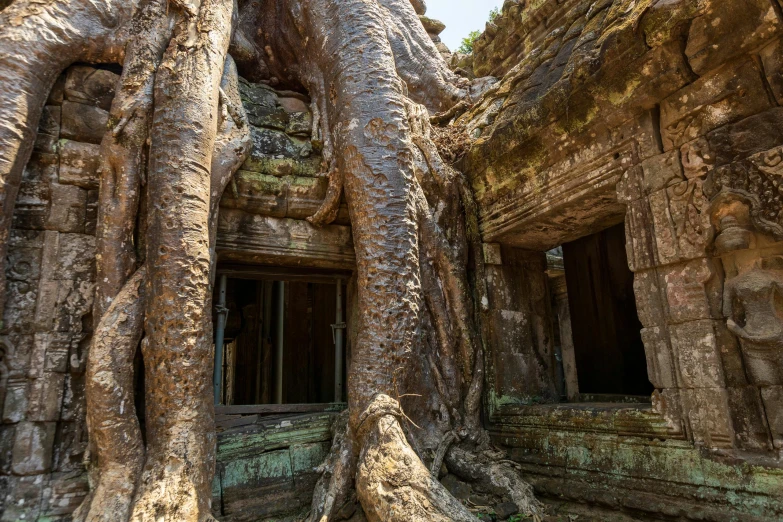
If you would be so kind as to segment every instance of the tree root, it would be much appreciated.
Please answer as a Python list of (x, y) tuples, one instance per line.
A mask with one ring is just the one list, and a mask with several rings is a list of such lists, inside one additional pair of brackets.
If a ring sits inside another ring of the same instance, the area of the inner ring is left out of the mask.
[(357, 493), (369, 521), (408, 522), (413, 520), (471, 522), (477, 519), (434, 478), (410, 446), (400, 425), (401, 411), (398, 402), (385, 395), (378, 395), (361, 416), (359, 434), (361, 445), (357, 469), (356, 484)]
[(354, 479), (356, 467), (356, 456), (353, 435), (348, 428), (348, 411), (341, 413), (332, 426), (333, 443), (329, 455), (317, 470), (322, 474), (316, 485), (313, 497), (310, 518), (310, 522), (325, 522), (329, 520), (333, 520), (335, 516), (347, 503), (352, 501), (351, 495), (354, 490)]
[(539, 517), (543, 515), (543, 505), (535, 498), (532, 486), (522, 480), (518, 472), (511, 466), (500, 460), (506, 455), (502, 452), (487, 450), (469, 451), (458, 445), (453, 445), (447, 453), (446, 462), (449, 471), (470, 482), (476, 487), (483, 491), (503, 497), (508, 497), (514, 502), (521, 513), (533, 517)]
[(88, 360), (86, 380), (87, 417), (93, 456), (97, 484), (92, 485), (93, 493), (74, 516), (74, 520), (92, 522), (127, 520), (136, 486), (144, 461), (144, 447), (135, 407), (133, 361), (143, 332), (146, 268), (142, 267), (134, 274), (114, 300), (97, 327)]

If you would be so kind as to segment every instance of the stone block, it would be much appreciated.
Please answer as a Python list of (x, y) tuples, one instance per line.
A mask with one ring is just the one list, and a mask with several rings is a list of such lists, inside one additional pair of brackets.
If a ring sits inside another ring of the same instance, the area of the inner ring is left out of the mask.
[(53, 87), (47, 100), (47, 105), (53, 105), (58, 106), (62, 105), (64, 98), (64, 90), (67, 73), (62, 73), (57, 79)]
[(6, 287), (6, 306), (4, 310), (3, 321), (3, 329), (9, 331), (22, 333), (31, 331), (35, 322), (35, 318), (36, 302), (38, 298), (38, 289), (35, 281), (29, 281), (8, 280)]
[(86, 218), (87, 191), (77, 186), (69, 185), (62, 185), (58, 183), (50, 184), (51, 198), (48, 205), (48, 215), (45, 227), (49, 230), (56, 230), (62, 232), (83, 232)]
[(41, 261), (42, 249), (39, 247), (23, 247), (11, 246), (8, 251), (8, 255), (6, 263), (6, 276), (9, 280), (24, 281), (32, 283), (38, 280), (41, 276)]
[(636, 272), (656, 266), (654, 225), (649, 203), (647, 199), (641, 199), (627, 204), (625, 224), (626, 234), (626, 249), (630, 271)]
[(0, 347), (4, 352), (4, 362), (10, 374), (26, 374), (30, 368), (30, 364), (34, 343), (34, 336), (29, 333), (23, 333), (11, 332), (0, 337)]
[(769, 427), (773, 438), (774, 447), (779, 450), (783, 450), (783, 386), (761, 387), (761, 394)]
[(684, 144), (680, 149), (680, 156), (682, 163), (684, 176), (688, 179), (700, 178), (706, 176), (712, 168), (715, 163), (715, 157), (711, 151), (709, 141), (705, 138), (701, 137)]
[(98, 214), (99, 196), (99, 190), (95, 189), (87, 190), (87, 203), (85, 215), (85, 228), (84, 233), (91, 236), (95, 236), (96, 234)]
[(304, 219), (315, 214), (321, 206), (326, 196), (328, 186), (328, 182), (327, 178), (320, 178), (293, 176), (287, 176), (282, 179), (287, 184), (286, 203), (286, 216), (290, 218), (299, 219)]
[(78, 421), (63, 421), (59, 423), (55, 439), (53, 458), (53, 470), (59, 472), (76, 472), (81, 476), (83, 472), (84, 455), (87, 449), (88, 441), (86, 423), (83, 415)]
[(752, 59), (746, 58), (729, 64), (701, 78), (661, 102), (661, 126), (664, 146), (665, 150), (671, 150), (708, 133), (717, 128), (771, 108), (771, 104), (762, 77), (762, 73)]
[(55, 315), (52, 327), (54, 331), (80, 333), (83, 329), (83, 319), (91, 313), (94, 295), (94, 283), (86, 281), (58, 281), (58, 290)]
[(783, 107), (777, 107), (743, 119), (735, 123), (721, 127), (709, 133), (706, 137), (707, 144), (700, 142), (700, 154), (714, 165), (719, 166), (737, 162), (754, 155), (774, 149), (780, 146), (781, 142), (780, 136), (783, 135)]
[(645, 328), (650, 328), (667, 324), (666, 305), (664, 298), (665, 294), (663, 293), (658, 280), (658, 275), (655, 269), (641, 271), (634, 273), (634, 291), (637, 308), (637, 314), (642, 324)]
[(771, 2), (764, 0), (747, 0), (740, 2), (731, 1), (725, 2), (711, 2), (709, 11), (694, 19), (690, 26), (685, 53), (693, 71), (701, 76), (725, 62), (739, 55), (751, 52), (773, 37), (780, 34), (780, 22)]
[(63, 517), (71, 515), (79, 506), (89, 491), (89, 486), (86, 474), (82, 473), (57, 473), (53, 475), (44, 492), (42, 506), (42, 516), (50, 518)]
[(642, 174), (641, 166), (636, 165), (625, 171), (617, 185), (617, 193), (619, 201), (628, 203), (639, 200), (643, 196), (641, 184)]
[(28, 409), (28, 380), (24, 374), (17, 374), (9, 377), (6, 386), (6, 393), (3, 408), (3, 422), (8, 423), (17, 423), (24, 420)]
[(295, 112), (289, 114), (289, 121), (285, 130), (288, 135), (303, 137), (311, 137), (313, 121), (310, 112)]
[(723, 388), (714, 388), (712, 389), (686, 389), (680, 391), (683, 402), (683, 409), (688, 422), (693, 440), (697, 445), (717, 449), (734, 447), (734, 433), (729, 412), (729, 403), (727, 390)]
[[(13, 454), (13, 446), (15, 435), (16, 426), (13, 424), (0, 424), (0, 475), (7, 475), (11, 473), (11, 469)], [(2, 506), (2, 497), (4, 494), (2, 489), (0, 486), (0, 506)]]
[[(73, 334), (53, 333), (37, 333), (35, 336), (35, 343), (40, 346), (43, 353), (43, 365), (42, 369), (46, 371), (65, 373), (68, 371), (69, 359), (73, 338)], [(39, 349), (36, 345), (36, 352)]]
[(45, 485), (45, 481), (39, 476), (29, 476), (15, 477), (11, 476), (8, 485), (8, 489), (9, 493), (5, 508), (0, 519), (1, 522), (13, 522), (32, 521), (39, 520), (41, 499)]
[(280, 96), (277, 101), (284, 110), (290, 114), (299, 113), (305, 113), (309, 112), (309, 105), (302, 99), (298, 97), (288, 96)]
[(107, 129), (107, 125), (109, 114), (107, 111), (100, 108), (70, 101), (64, 101), (62, 107), (62, 121), (60, 138), (95, 144), (100, 144), (103, 137)]
[(660, 282), (665, 292), (668, 312), (668, 322), (673, 323), (680, 323), (703, 319), (722, 319), (723, 273), (720, 263), (714, 260), (703, 258), (673, 265), (669, 265), (658, 268)]
[(72, 234), (64, 233), (59, 235), (58, 247), (56, 260), (55, 271), (49, 277), (63, 280), (86, 281), (95, 281), (95, 237), (85, 234)]
[(41, 297), (36, 308), (35, 325), (37, 331), (44, 332), (50, 331), (80, 333), (83, 328), (82, 319), (91, 312), (93, 300), (94, 283), (89, 281), (59, 280), (42, 280), (39, 288)]
[(715, 330), (715, 321), (704, 320), (670, 326), (672, 344), (680, 372), (680, 387), (689, 389), (698, 388), (724, 388), (726, 384), (720, 353), (719, 339)]
[(45, 105), (42, 111), (38, 129), (39, 133), (47, 134), (55, 137), (59, 137), (61, 122), (61, 106)]
[(99, 107), (109, 112), (120, 77), (119, 75), (108, 70), (95, 68), (90, 66), (72, 66), (68, 71), (64, 87), (65, 98), (70, 101)]
[(758, 388), (754, 386), (746, 386), (739, 388), (728, 388), (728, 393), (732, 423), (734, 429), (736, 445), (739, 449), (753, 451), (768, 451), (772, 449), (767, 422), (765, 418), (761, 396)]
[(38, 378), (30, 380), (28, 388), (29, 399), (27, 419), (31, 421), (42, 422), (54, 422), (59, 420), (65, 389), (64, 385), (66, 374), (44, 371)]
[(12, 469), (14, 474), (23, 476), (40, 474), (48, 472), (51, 468), (52, 460), (52, 452), (56, 427), (56, 422), (22, 422), (17, 425), (13, 454)]
[(651, 194), (668, 187), (679, 183), (685, 180), (678, 151), (671, 151), (652, 157), (642, 162), (641, 167), (643, 171), (644, 189), (646, 194)]
[(704, 257), (706, 253), (707, 241), (710, 231), (709, 204), (703, 192), (703, 182), (699, 179), (682, 182), (653, 193), (649, 199), (656, 243), (657, 263), (662, 265)]
[(646, 328), (641, 331), (642, 340), (644, 344), (647, 363), (648, 377), (650, 381), (656, 389), (663, 389), (674, 388), (677, 386), (676, 379), (676, 375), (671, 347), (669, 341), (667, 331), (661, 327), (656, 327), (652, 328)]
[(59, 175), (59, 182), (64, 185), (74, 185), (86, 189), (97, 189), (99, 185), (99, 177), (98, 172), (101, 158), (99, 145), (78, 142), (67, 140), (61, 140), (59, 147), (60, 160)]
[(72, 373), (67, 375), (65, 383), (65, 392), (63, 400), (61, 415), (61, 420), (66, 421), (77, 421), (82, 418), (85, 412), (85, 376), (82, 374), (76, 374)]
[(779, 39), (771, 43), (761, 50), (760, 55), (763, 65), (765, 75), (772, 90), (779, 104), (783, 104), (783, 39)]

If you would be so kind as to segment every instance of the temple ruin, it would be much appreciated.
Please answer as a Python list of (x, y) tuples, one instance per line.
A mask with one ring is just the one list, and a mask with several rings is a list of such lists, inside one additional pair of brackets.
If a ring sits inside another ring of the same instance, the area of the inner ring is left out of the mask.
[[(438, 37), (444, 25), (425, 16), (425, 2), (409, 0), (449, 68), (480, 87), (480, 97), (431, 115), (442, 158), (465, 176), (477, 205), (481, 252), (464, 256), (472, 278), (483, 272), (480, 331), (484, 365), (480, 420), (492, 443), (491, 460), (506, 463), (531, 485), (551, 520), (764, 522), (783, 521), (783, 2), (779, 0), (508, 0), (467, 55), (451, 54)], [(234, 41), (228, 51), (239, 67), (238, 91), (251, 139), (249, 154), (225, 187), (218, 216), (212, 304), (215, 356), (213, 380), (216, 451), (211, 510), (220, 522), (309, 520), (314, 495), (351, 399), (348, 381), (360, 323), (357, 252), (346, 196), (323, 227), (310, 223), (334, 188), (322, 166), (330, 152), (314, 130), (320, 117), (314, 96), (283, 78), (245, 77), (244, 49)], [(0, 336), (0, 521), (68, 521), (90, 493), (86, 374), (93, 339), (101, 149), (123, 69), (121, 62), (77, 60), (62, 71), (45, 101), (13, 209), (7, 245), (5, 308)], [(433, 447), (414, 413), (403, 423), (411, 446), (436, 477), (469, 511), (499, 520), (522, 520), (513, 499), (469, 478)], [(401, 410), (438, 418), (444, 408), (408, 382), (427, 382), (434, 365), (414, 351), (397, 386)], [(145, 413), (145, 360), (139, 348), (133, 362), (135, 408), (142, 434), (150, 420)], [(355, 495), (327, 520), (366, 520)], [(0, 1), (0, 24), (14, 24), (14, 2)], [(431, 207), (448, 215), (450, 202), (446, 197)], [(480, 254), (482, 272), (473, 269)]]

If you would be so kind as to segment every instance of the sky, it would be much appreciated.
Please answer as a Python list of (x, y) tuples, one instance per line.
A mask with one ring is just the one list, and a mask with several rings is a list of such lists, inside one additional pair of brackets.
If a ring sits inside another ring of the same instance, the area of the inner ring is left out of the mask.
[(462, 40), (472, 31), (476, 30), (483, 31), (491, 9), (496, 7), (500, 8), (505, 0), (426, 0), (427, 8), (427, 16), (441, 21), (446, 25), (446, 29), (440, 36), (449, 49), (453, 51), (459, 47)]

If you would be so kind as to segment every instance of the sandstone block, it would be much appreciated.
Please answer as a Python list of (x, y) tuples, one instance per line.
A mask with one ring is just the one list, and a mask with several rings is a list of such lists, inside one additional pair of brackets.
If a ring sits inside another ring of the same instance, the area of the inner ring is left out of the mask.
[(120, 76), (113, 72), (88, 66), (72, 66), (68, 71), (64, 87), (65, 96), (67, 100), (89, 105), (93, 105), (107, 111), (110, 110)]
[(677, 385), (672, 352), (666, 331), (659, 327), (646, 328), (641, 331), (642, 339), (644, 344), (647, 361), (648, 377), (650, 381), (656, 389), (662, 389), (675, 388)]
[(39, 127), (38, 129), (39, 133), (47, 134), (55, 137), (59, 137), (61, 122), (61, 106), (46, 105), (43, 109), (39, 123)]
[(40, 510), (40, 503), (45, 485), (45, 481), (39, 476), (29, 476), (15, 477), (11, 476), (9, 482), (9, 495), (0, 521), (5, 522), (17, 522), (24, 521), (39, 520)]
[(711, 2), (709, 11), (694, 19), (690, 27), (685, 53), (692, 69), (701, 76), (736, 56), (753, 51), (766, 41), (780, 34), (780, 21), (771, 3), (765, 0), (749, 0), (741, 2)]
[(86, 281), (95, 281), (95, 237), (85, 234), (70, 234), (64, 233), (59, 235), (55, 271), (49, 276), (61, 280)]
[(771, 104), (762, 77), (762, 73), (752, 59), (748, 58), (728, 64), (699, 79), (662, 101), (661, 106), (661, 128), (665, 150), (671, 150), (708, 133), (717, 128), (771, 108)]
[(753, 385), (739, 388), (727, 388), (731, 410), (731, 418), (736, 440), (737, 448), (754, 451), (770, 451), (771, 443), (763, 406), (759, 389)]
[(287, 217), (298, 219), (304, 219), (314, 214), (321, 206), (326, 196), (328, 181), (325, 177), (317, 178), (293, 176), (286, 176), (284, 179), (288, 186), (287, 191)]
[(8, 370), (10, 375), (26, 375), (29, 369), (34, 345), (34, 338), (33, 334), (26, 332), (21, 333), (11, 332), (0, 337), (0, 347), (4, 352), (4, 362)]
[(708, 210), (709, 204), (703, 192), (703, 182), (698, 179), (681, 182), (654, 193), (649, 198), (654, 228), (658, 264), (667, 264), (685, 260), (700, 258), (705, 256), (708, 237), (711, 225)]
[(684, 412), (689, 424), (694, 441), (698, 445), (710, 448), (732, 448), (734, 443), (734, 432), (729, 413), (728, 392), (722, 388), (715, 388), (711, 389), (687, 389), (681, 391)]
[(636, 272), (651, 268), (657, 264), (655, 257), (655, 240), (652, 215), (647, 198), (627, 203), (625, 224), (626, 232), (626, 249), (630, 271)]
[(631, 202), (639, 200), (643, 195), (641, 186), (642, 174), (641, 166), (636, 165), (625, 171), (617, 185), (618, 200), (622, 202)]
[(680, 163), (680, 158), (677, 151), (671, 151), (652, 157), (642, 162), (641, 167), (643, 171), (644, 187), (646, 194), (651, 194), (670, 186), (675, 185), (685, 180), (682, 167)]
[(52, 422), (39, 423), (29, 422), (23, 422), (17, 425), (15, 442), (13, 450), (13, 458), (12, 471), (18, 475), (34, 475), (48, 472), (51, 468), (52, 456), (52, 449), (55, 435), (56, 423)]
[(483, 250), (484, 262), (489, 265), (502, 265), (502, 251), (500, 243), (482, 243)]
[(6, 386), (6, 392), (3, 410), (3, 423), (17, 423), (23, 421), (26, 416), (28, 408), (28, 380), (25, 375), (16, 374), (9, 377)]
[(8, 251), (8, 256), (6, 264), (6, 277), (11, 280), (24, 281), (31, 283), (37, 281), (41, 275), (41, 262), (42, 250), (40, 247), (36, 248), (30, 248), (11, 246)]
[(783, 450), (783, 386), (774, 386), (770, 387), (765, 387), (761, 389), (761, 393), (770, 430), (772, 434), (774, 447), (779, 450)]
[(109, 113), (105, 110), (98, 107), (70, 101), (64, 101), (62, 107), (62, 124), (60, 137), (65, 139), (96, 144), (100, 144), (107, 129), (107, 125)]
[(62, 232), (83, 232), (86, 218), (87, 191), (77, 186), (52, 183), (50, 187), (51, 198), (48, 205), (48, 216), (46, 224), (47, 229)]
[(6, 306), (3, 317), (3, 329), (8, 331), (24, 333), (32, 331), (35, 318), (36, 301), (38, 297), (38, 291), (36, 287), (35, 281), (17, 281), (11, 280), (7, 282), (6, 291)]
[(43, 371), (38, 378), (30, 380), (28, 390), (29, 398), (27, 419), (33, 421), (40, 422), (44, 422), (48, 421), (53, 422), (59, 420), (64, 394), (65, 374), (55, 372)]
[(666, 307), (665, 296), (659, 283), (658, 272), (654, 269), (647, 269), (649, 270), (639, 271), (634, 274), (634, 291), (637, 308), (637, 313), (642, 324), (646, 328), (650, 328), (667, 324)]
[(719, 340), (715, 330), (715, 322), (710, 320), (704, 320), (670, 326), (672, 344), (680, 372), (680, 383), (683, 388), (722, 388), (726, 386), (726, 382), (721, 361)]
[(674, 323), (680, 323), (703, 319), (722, 319), (722, 309), (723, 279), (722, 272), (717, 262), (704, 258), (682, 263), (658, 268), (667, 301), (668, 321)]
[(311, 114), (308, 112), (298, 112), (289, 114), (289, 121), (285, 130), (287, 134), (292, 136), (307, 137), (311, 136), (313, 122)]
[(99, 145), (77, 142), (69, 140), (61, 140), (59, 147), (60, 160), (59, 175), (59, 182), (64, 185), (74, 185), (86, 189), (97, 189), (99, 185), (98, 171), (100, 164), (101, 157)]

